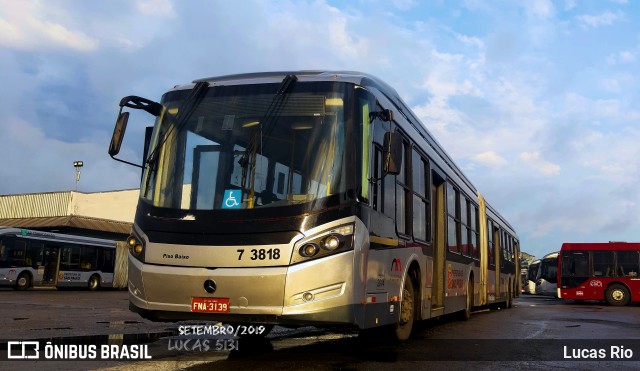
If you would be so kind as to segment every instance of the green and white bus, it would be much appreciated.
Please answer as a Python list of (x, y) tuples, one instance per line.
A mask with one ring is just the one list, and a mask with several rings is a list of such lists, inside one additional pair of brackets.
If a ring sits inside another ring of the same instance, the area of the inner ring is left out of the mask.
[[(473, 307), (500, 303), (509, 308), (512, 298), (519, 293), (519, 241), (513, 228), (481, 195), (392, 88), (376, 77), (358, 72), (298, 71), (241, 74), (201, 79), (169, 89), (159, 103), (136, 96), (123, 97), (109, 152), (114, 159), (143, 168), (142, 186), (130, 244), (129, 277), (130, 309), (152, 320), (214, 320), (229, 323), (251, 323), (295, 325), (343, 325), (366, 329), (393, 325), (398, 339), (408, 339), (415, 321), (457, 312), (467, 319)], [(139, 109), (156, 116), (155, 127), (147, 129), (143, 164), (114, 157), (119, 153), (130, 113)]]
[(22, 291), (34, 286), (48, 286), (62, 288), (78, 287), (96, 290), (102, 287), (112, 287), (114, 280), (114, 272), (116, 257), (116, 241), (14, 228), (0, 228), (0, 286), (8, 286)]

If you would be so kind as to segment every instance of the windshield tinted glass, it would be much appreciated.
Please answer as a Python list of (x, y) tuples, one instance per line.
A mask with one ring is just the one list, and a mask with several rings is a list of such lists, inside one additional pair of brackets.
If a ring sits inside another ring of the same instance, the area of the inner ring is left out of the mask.
[[(151, 170), (147, 170), (141, 196), (157, 207), (205, 210), (262, 208), (302, 203), (346, 191), (345, 149), (345, 106), (347, 83), (313, 83), (299, 83), (285, 96), (280, 105), (272, 106), (279, 84), (270, 84), (212, 87), (181, 130), (171, 129), (177, 110), (188, 91), (168, 92), (163, 98), (164, 112), (157, 121), (152, 142), (152, 149), (167, 132), (166, 140), (158, 150), (157, 161)], [(271, 106), (272, 116), (265, 117)]]

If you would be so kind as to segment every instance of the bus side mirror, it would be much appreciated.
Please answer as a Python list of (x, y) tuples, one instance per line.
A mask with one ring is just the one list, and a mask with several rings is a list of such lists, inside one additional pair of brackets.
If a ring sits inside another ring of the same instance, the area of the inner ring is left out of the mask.
[[(123, 112), (123, 108), (126, 107), (145, 111), (156, 117), (160, 116), (163, 111), (163, 106), (159, 103), (137, 96), (127, 96), (122, 98), (119, 104), (120, 108), (108, 152), (111, 157), (115, 160), (121, 162), (138, 167), (144, 168), (144, 166), (120, 159), (115, 157), (120, 151), (125, 132), (129, 117), (129, 112)], [(145, 145), (148, 146), (147, 141), (150, 136), (145, 139)], [(150, 135), (147, 132), (146, 135)]]
[(124, 135), (128, 121), (129, 116), (129, 112), (124, 112), (120, 111), (114, 130), (108, 152), (111, 157), (112, 157), (118, 154), (121, 148), (122, 143)]
[(393, 135), (389, 132), (386, 132), (384, 136), (384, 141), (383, 148), (384, 146), (383, 159), (383, 170), (385, 174), (390, 174), (395, 175), (399, 174), (402, 166), (402, 139), (399, 134)]

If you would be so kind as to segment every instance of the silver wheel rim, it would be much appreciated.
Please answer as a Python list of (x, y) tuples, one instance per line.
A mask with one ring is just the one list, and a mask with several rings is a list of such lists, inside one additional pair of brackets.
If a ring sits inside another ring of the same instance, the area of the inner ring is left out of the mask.
[(26, 286), (27, 282), (27, 279), (24, 277), (20, 277), (18, 280), (18, 285), (21, 286)]

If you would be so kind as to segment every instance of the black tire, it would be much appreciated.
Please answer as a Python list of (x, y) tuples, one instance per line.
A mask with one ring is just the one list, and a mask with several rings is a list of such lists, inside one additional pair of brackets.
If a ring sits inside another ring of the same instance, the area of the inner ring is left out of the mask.
[(411, 276), (406, 276), (403, 291), (402, 300), (400, 306), (400, 311), (398, 315), (398, 321), (395, 330), (395, 336), (397, 340), (402, 341), (408, 340), (411, 334), (415, 317), (415, 300), (414, 294), (415, 292)]
[(630, 300), (630, 293), (628, 289), (624, 286), (620, 284), (613, 284), (607, 288), (605, 295), (606, 300), (610, 305), (615, 306), (624, 306), (628, 304)]
[(95, 291), (99, 289), (100, 287), (100, 276), (95, 274), (91, 276), (88, 282), (88, 289), (92, 291)]
[(468, 283), (466, 299), (466, 304), (465, 308), (461, 313), (461, 319), (464, 320), (469, 320), (471, 317), (471, 311), (473, 306), (474, 298), (473, 281), (471, 278)]
[(18, 277), (16, 281), (16, 284), (15, 289), (18, 290), (23, 291), (28, 289), (31, 285), (31, 278), (29, 274), (25, 272), (22, 272)]

